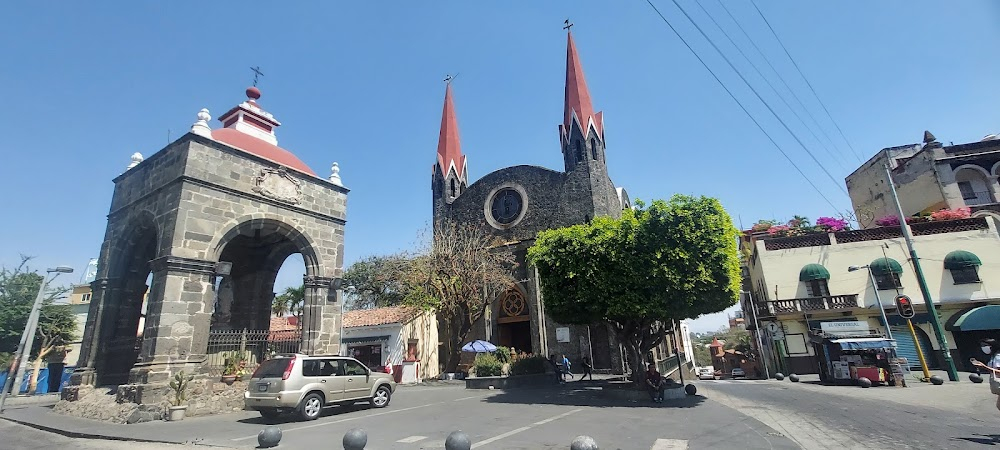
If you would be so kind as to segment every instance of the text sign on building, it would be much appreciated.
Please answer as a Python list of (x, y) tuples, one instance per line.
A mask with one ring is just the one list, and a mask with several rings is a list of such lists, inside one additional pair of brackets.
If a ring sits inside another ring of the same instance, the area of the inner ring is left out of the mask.
[(570, 331), (568, 327), (557, 327), (556, 330), (556, 338), (557, 342), (570, 342)]
[(867, 321), (837, 321), (835, 322), (821, 322), (821, 329), (824, 333), (832, 335), (856, 335), (860, 334), (864, 335), (869, 333), (870, 329)]

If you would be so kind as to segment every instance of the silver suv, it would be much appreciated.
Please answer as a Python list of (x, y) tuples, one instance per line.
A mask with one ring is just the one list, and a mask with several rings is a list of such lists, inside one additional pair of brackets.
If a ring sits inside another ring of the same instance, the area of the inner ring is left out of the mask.
[(391, 375), (372, 371), (356, 359), (342, 356), (311, 356), (300, 354), (279, 354), (261, 364), (250, 378), (244, 395), (246, 407), (259, 411), (264, 418), (275, 418), (284, 413), (295, 412), (304, 420), (314, 420), (320, 416), (324, 407), (340, 404), (351, 404), (367, 399), (375, 408), (387, 407), (396, 385)]

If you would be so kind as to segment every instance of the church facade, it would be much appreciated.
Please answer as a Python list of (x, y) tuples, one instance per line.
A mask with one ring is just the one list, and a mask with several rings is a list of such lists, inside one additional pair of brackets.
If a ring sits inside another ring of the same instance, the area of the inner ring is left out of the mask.
[(433, 167), (432, 186), (434, 225), (453, 224), (480, 226), (507, 243), (518, 264), (515, 274), (515, 285), (496, 299), (469, 339), (486, 339), (499, 345), (513, 347), (519, 351), (545, 355), (566, 354), (577, 368), (584, 356), (592, 360), (596, 370), (617, 373), (623, 372), (623, 356), (613, 331), (606, 324), (570, 325), (557, 323), (546, 313), (537, 272), (526, 262), (526, 253), (540, 231), (585, 223), (598, 216), (620, 217), (623, 209), (631, 207), (627, 192), (614, 184), (608, 174), (602, 112), (594, 111), (573, 36), (568, 33), (564, 115), (558, 130), (564, 166), (562, 171), (535, 166), (519, 165), (496, 170), (469, 184), (467, 159), (461, 150), (456, 113), (450, 83), (446, 90), (436, 162)]

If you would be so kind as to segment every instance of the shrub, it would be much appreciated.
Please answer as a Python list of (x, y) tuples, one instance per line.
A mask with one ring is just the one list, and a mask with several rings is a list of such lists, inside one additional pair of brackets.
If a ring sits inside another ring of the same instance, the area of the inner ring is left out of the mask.
[(501, 376), (502, 371), (502, 364), (498, 361), (497, 357), (490, 353), (481, 353), (476, 356), (474, 363), (475, 372), (477, 377)]
[(507, 347), (499, 346), (494, 353), (497, 360), (502, 364), (506, 364), (511, 362), (511, 349)]
[(969, 218), (971, 214), (970, 208), (965, 207), (961, 207), (954, 210), (942, 209), (931, 214), (931, 221), (938, 221), (955, 220)]
[(515, 359), (511, 366), (511, 375), (521, 375), (545, 373), (548, 360), (543, 356), (531, 356)]
[(844, 230), (849, 230), (849, 225), (847, 221), (842, 219), (838, 219), (829, 217), (820, 217), (816, 222), (817, 228), (826, 231), (838, 232)]

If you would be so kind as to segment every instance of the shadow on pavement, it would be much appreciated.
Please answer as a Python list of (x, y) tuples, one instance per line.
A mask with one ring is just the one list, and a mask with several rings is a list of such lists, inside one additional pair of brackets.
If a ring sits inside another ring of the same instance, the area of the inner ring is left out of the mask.
[(677, 408), (689, 408), (696, 407), (707, 399), (702, 395), (687, 396), (681, 399), (666, 399), (661, 403), (653, 403), (643, 390), (641, 400), (630, 400), (612, 397), (602, 391), (602, 386), (595, 382), (574, 386), (574, 382), (557, 386), (514, 389), (497, 391), (495, 395), (484, 398), (483, 402), (490, 403), (521, 404), (542, 404), (572, 406), (609, 407)]
[(977, 434), (974, 436), (982, 436), (980, 437), (967, 437), (955, 438), (958, 440), (962, 440), (979, 444), (984, 445), (1000, 445), (1000, 434), (991, 435)]
[[(287, 413), (275, 418), (266, 418), (259, 416), (241, 419), (236, 422), (247, 424), (269, 425), (284, 424), (303, 422), (296, 413)], [(343, 405), (325, 408), (320, 416), (322, 418), (333, 416), (337, 416), (354, 412), (372, 409), (373, 407), (365, 403), (359, 403), (352, 405)]]

